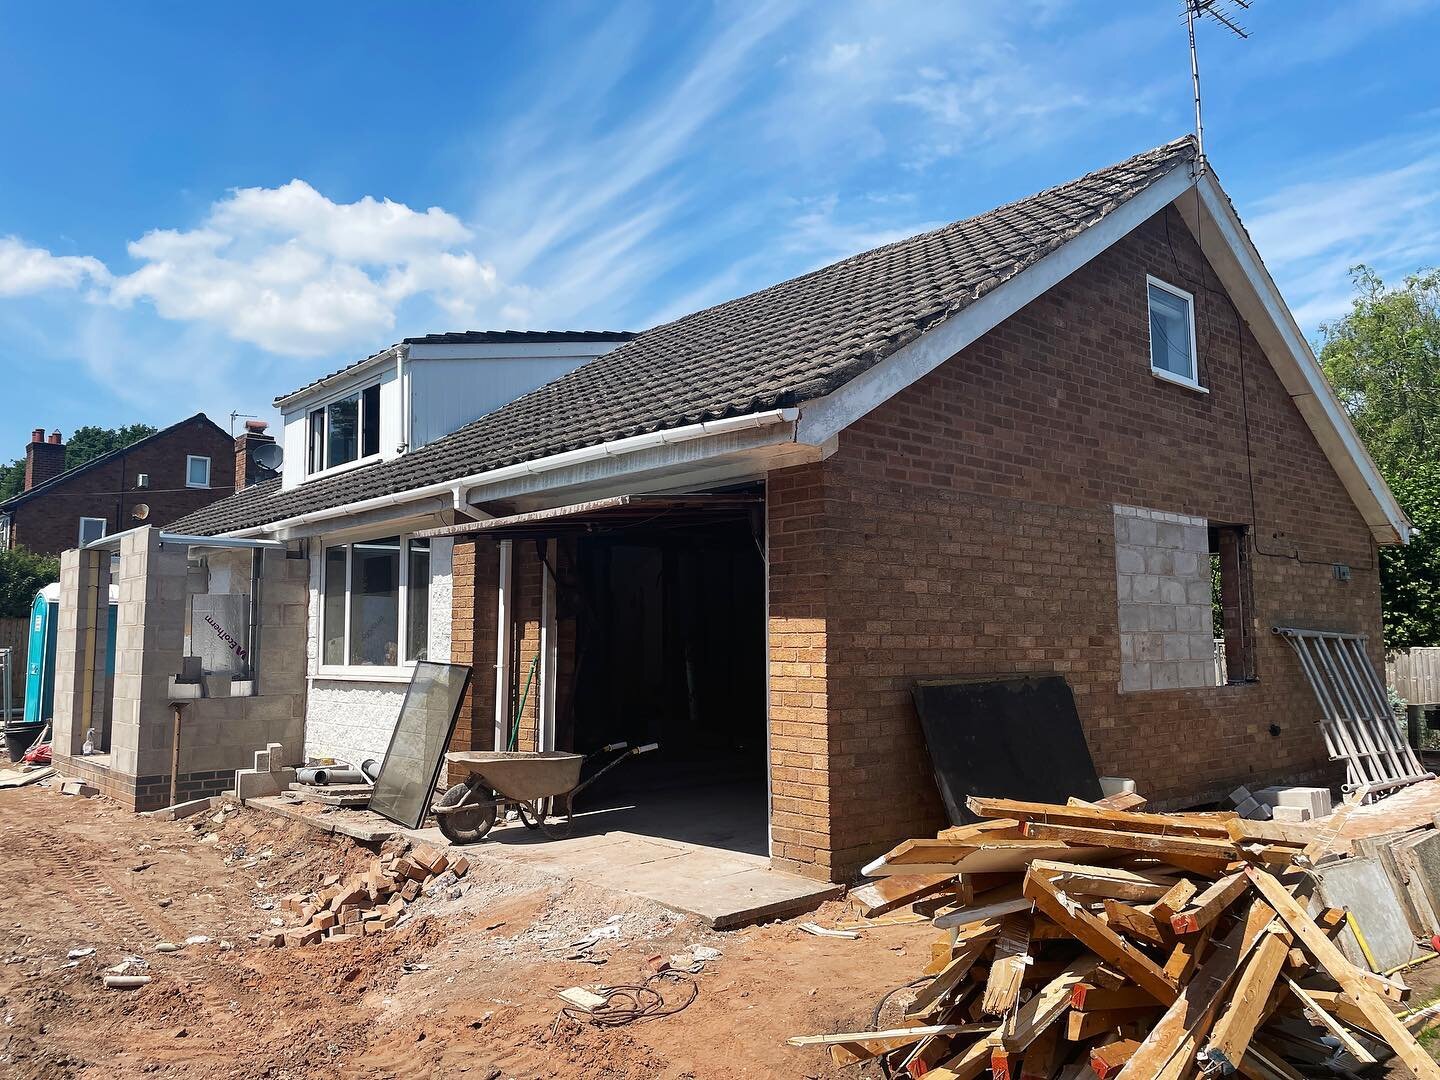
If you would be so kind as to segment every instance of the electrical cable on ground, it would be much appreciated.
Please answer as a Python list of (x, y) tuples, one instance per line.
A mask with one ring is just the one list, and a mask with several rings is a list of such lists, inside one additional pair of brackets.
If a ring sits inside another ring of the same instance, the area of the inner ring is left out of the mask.
[[(623, 984), (598, 988), (596, 992), (606, 1000), (590, 1012), (569, 1005), (561, 1009), (551, 1032), (557, 1032), (561, 1021), (565, 1018), (602, 1027), (616, 1027), (678, 1014), (696, 1000), (700, 988), (694, 979), (680, 972), (665, 970), (652, 975), (639, 984)], [(668, 1000), (656, 986), (667, 981), (689, 992), (680, 1000)]]
[[(881, 1016), (886, 1005), (892, 997), (905, 990), (918, 987), (931, 981), (931, 976), (923, 976), (917, 979), (893, 988), (881, 997), (873, 1010), (870, 1025), (871, 1030), (879, 1030)], [(892, 1075), (884, 1054), (879, 1059), (880, 1068), (886, 1080), (891, 1080)]]

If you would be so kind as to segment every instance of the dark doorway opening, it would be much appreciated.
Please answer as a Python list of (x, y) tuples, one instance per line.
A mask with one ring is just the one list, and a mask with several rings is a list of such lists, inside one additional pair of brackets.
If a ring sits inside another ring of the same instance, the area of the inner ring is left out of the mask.
[(557, 721), (559, 742), (587, 754), (613, 742), (658, 743), (660, 748), (616, 769), (586, 791), (576, 809), (593, 823), (582, 827), (629, 831), (768, 856), (765, 617), (765, 571), (758, 513), (667, 523), (663, 520), (575, 537), (573, 615), (575, 630), (573, 690)]

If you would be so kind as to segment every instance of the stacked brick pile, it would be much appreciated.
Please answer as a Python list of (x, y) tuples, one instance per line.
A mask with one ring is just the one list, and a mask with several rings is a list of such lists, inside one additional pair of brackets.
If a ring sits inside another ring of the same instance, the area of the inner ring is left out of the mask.
[(276, 947), (311, 945), (323, 940), (340, 941), (363, 935), (383, 932), (396, 926), (408, 905), (419, 899), (424, 889), (448, 871), (457, 878), (464, 878), (471, 864), (464, 856), (452, 859), (442, 850), (423, 844), (406, 853), (394, 851), (384, 853), (363, 873), (344, 878), (332, 878), (314, 894), (296, 894), (281, 901), (281, 909), (296, 919), (295, 925), (262, 933), (260, 943)]

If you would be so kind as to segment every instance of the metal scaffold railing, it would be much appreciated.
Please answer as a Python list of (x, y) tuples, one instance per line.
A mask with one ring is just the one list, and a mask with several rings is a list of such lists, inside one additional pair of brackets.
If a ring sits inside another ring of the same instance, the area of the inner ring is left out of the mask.
[(1273, 632), (1285, 638), (1293, 649), (1323, 711), (1320, 723), (1331, 760), (1344, 760), (1347, 766), (1346, 792), (1367, 789), (1374, 795), (1431, 777), (1402, 734), (1389, 703), (1385, 688), (1366, 650), (1366, 636), (1288, 627), (1273, 627)]

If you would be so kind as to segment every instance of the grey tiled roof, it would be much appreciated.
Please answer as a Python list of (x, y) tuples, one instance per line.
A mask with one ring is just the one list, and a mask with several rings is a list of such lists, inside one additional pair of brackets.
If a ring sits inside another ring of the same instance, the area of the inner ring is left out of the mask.
[[(624, 342), (636, 336), (635, 332), (621, 331), (490, 330), (486, 331), (464, 331), (437, 333), (403, 338), (398, 344), (414, 345), (457, 344), (519, 344), (565, 342)], [(306, 385), (278, 396), (274, 400), (276, 404), (359, 367), (397, 347), (393, 345), (313, 380)]]
[(273, 484), (257, 486), (174, 523), (180, 531), (203, 533), (231, 531), (648, 432), (794, 405), (829, 393), (1059, 247), (1193, 157), (1193, 141), (1187, 137), (978, 216), (860, 254), (796, 278), (655, 327), (598, 358), (434, 442), (400, 458), (278, 492)]

